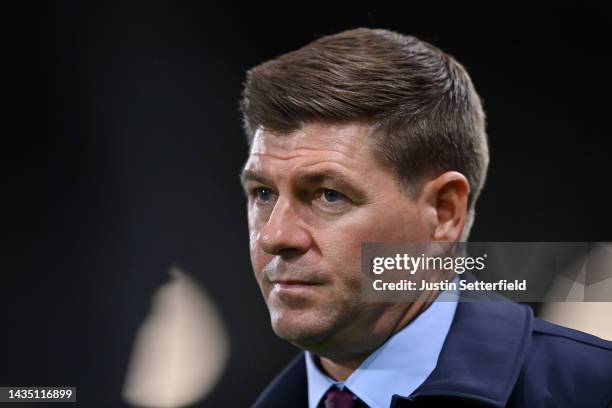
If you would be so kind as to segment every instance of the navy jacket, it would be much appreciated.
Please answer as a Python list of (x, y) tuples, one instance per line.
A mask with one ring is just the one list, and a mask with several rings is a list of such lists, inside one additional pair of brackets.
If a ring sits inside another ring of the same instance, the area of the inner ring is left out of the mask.
[[(436, 368), (421, 386), (407, 398), (394, 395), (391, 408), (441, 406), (464, 407), (612, 407), (612, 343), (584, 333), (552, 324), (534, 317), (529, 307), (511, 302), (474, 301), (458, 303), (456, 314), (440, 355)], [(300, 353), (263, 392), (254, 404), (256, 408), (297, 407), (307, 408), (307, 386), (304, 353)]]

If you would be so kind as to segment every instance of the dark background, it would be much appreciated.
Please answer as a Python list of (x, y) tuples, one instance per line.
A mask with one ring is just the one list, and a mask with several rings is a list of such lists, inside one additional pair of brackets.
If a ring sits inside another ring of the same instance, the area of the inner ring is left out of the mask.
[(291, 2), (267, 9), (263, 5), (215, 7), (197, 3), (157, 2), (100, 4), (59, 1), (44, 5), (28, 1), (17, 7), (2, 6), (2, 99), (7, 102), (2, 123), (3, 268), (1, 290), (0, 385), (76, 385), (81, 407), (121, 407), (120, 394), (135, 332), (149, 310), (152, 292), (168, 279), (168, 268), (176, 263), (189, 272), (209, 291), (228, 325), (232, 352), (225, 375), (203, 406), (247, 406), (296, 351), (272, 334), (266, 309), (250, 269), (245, 206), (237, 175), (247, 155), (237, 105), (246, 69), (326, 34), (360, 26), (388, 28), (428, 40), (451, 54), (466, 66), (486, 106), (492, 160), (487, 183), (479, 202), (472, 241), (610, 241), (610, 95), (612, 90), (610, 33), (612, 14), (609, 8), (587, 7), (496, 9), (430, 8), (345, 7)]

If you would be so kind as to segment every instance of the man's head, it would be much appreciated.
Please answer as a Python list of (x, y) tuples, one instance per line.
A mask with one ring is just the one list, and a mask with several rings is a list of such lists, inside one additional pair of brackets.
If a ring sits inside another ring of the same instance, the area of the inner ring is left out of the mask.
[(407, 309), (407, 304), (364, 303), (360, 299), (360, 243), (366, 241), (408, 242), (451, 241), (467, 238), (476, 200), (484, 182), (488, 161), (488, 151), (481, 103), (464, 68), (451, 57), (418, 39), (383, 30), (358, 29), (322, 38), (303, 48), (251, 69), (248, 73), (241, 105), (251, 153), (243, 171), (243, 183), (249, 197), (248, 210), (252, 262), (257, 279), (271, 314), (273, 328), (277, 334), (304, 348), (328, 354), (363, 352), (375, 347), (400, 325)]

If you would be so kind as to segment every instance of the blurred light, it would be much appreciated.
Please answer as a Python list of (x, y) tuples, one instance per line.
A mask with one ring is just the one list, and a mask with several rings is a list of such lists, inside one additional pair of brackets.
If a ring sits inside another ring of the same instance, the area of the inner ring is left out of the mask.
[(557, 302), (544, 305), (539, 317), (554, 323), (592, 334), (603, 339), (612, 340), (612, 325), (610, 316), (612, 315), (612, 302)]
[(124, 386), (123, 397), (131, 405), (145, 407), (179, 407), (192, 404), (208, 395), (220, 378), (225, 368), (229, 353), (229, 340), (225, 326), (218, 311), (205, 291), (191, 278), (177, 267), (172, 267), (170, 271), (171, 281), (160, 288), (154, 296), (150, 314), (143, 323), (136, 336)]

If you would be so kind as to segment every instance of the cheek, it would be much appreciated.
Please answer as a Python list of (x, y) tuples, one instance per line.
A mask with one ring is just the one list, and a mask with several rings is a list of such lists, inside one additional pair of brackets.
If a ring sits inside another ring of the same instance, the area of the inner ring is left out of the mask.
[(382, 210), (377, 209), (353, 220), (349, 223), (336, 227), (331, 235), (324, 234), (317, 239), (321, 245), (324, 259), (334, 264), (336, 270), (342, 271), (345, 277), (350, 273), (354, 273), (360, 269), (361, 242), (416, 242), (425, 240), (422, 231), (423, 229), (416, 210), (412, 208), (395, 209), (387, 208)]
[(261, 276), (261, 272), (265, 265), (270, 261), (271, 257), (270, 255), (261, 250), (257, 242), (258, 233), (251, 230), (250, 233), (250, 244), (249, 242), (251, 264), (257, 280), (259, 283)]
[(362, 241), (379, 242), (419, 241), (424, 239), (422, 232), (422, 216), (418, 209), (411, 205), (403, 205), (397, 206), (389, 205), (388, 207), (373, 214), (370, 221), (359, 233)]
[(251, 229), (250, 228), (249, 241), (249, 248), (250, 252), (251, 260), (255, 267), (255, 259), (257, 252), (258, 247), (257, 242), (257, 232), (256, 232)]
[(326, 269), (331, 272), (333, 281), (335, 281), (334, 290), (344, 293), (345, 297), (354, 298), (360, 296), (361, 291), (360, 282), (361, 259), (360, 255), (361, 249), (361, 243), (364, 239), (358, 226), (354, 226), (351, 228), (336, 228), (331, 236), (320, 237), (317, 241), (322, 253), (322, 259), (325, 261)]

